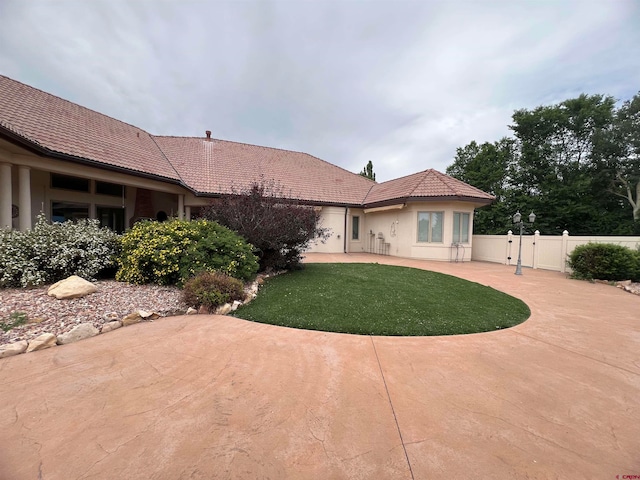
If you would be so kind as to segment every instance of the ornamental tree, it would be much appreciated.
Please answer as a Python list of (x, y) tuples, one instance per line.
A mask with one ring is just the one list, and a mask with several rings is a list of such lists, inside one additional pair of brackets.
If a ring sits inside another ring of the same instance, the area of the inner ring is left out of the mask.
[(324, 242), (329, 237), (329, 230), (320, 226), (320, 213), (312, 207), (286, 197), (281, 188), (273, 181), (260, 180), (243, 189), (232, 188), (233, 193), (215, 200), (204, 210), (203, 217), (215, 221), (235, 231), (253, 245), (260, 264), (261, 271), (273, 269), (293, 269), (299, 267), (303, 253), (314, 239)]

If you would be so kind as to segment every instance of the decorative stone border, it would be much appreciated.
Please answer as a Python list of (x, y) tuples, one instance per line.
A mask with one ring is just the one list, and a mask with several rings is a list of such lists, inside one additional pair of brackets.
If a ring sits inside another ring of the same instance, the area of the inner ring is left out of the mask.
[[(160, 317), (159, 313), (137, 310), (119, 319), (115, 318), (111, 321), (102, 325), (100, 329), (96, 328), (92, 323), (83, 323), (79, 324), (69, 331), (57, 336), (51, 333), (44, 333), (31, 340), (23, 340), (7, 344), (0, 345), (0, 359), (24, 353), (28, 353), (75, 342), (124, 327), (145, 321), (152, 321)], [(283, 272), (277, 272), (273, 274), (259, 274), (255, 281), (244, 287), (245, 296), (244, 301), (237, 301), (220, 306), (213, 314), (220, 315), (226, 315), (234, 311), (240, 306), (248, 303), (256, 297), (260, 286), (266, 278)], [(203, 314), (212, 314), (203, 309), (199, 311), (189, 306), (186, 315)]]

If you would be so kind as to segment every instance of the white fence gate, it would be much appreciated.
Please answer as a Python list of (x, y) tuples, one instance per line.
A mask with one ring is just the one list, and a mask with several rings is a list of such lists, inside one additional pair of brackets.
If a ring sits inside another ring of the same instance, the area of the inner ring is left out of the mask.
[[(564, 272), (569, 270), (566, 264), (568, 256), (577, 246), (589, 243), (605, 243), (621, 245), (634, 249), (640, 247), (640, 237), (624, 236), (579, 236), (571, 237), (566, 230), (562, 236), (541, 235), (537, 230), (533, 235), (522, 235), (522, 266)], [(505, 235), (473, 235), (473, 241), (472, 260), (515, 265), (518, 255), (519, 236), (510, 231)]]

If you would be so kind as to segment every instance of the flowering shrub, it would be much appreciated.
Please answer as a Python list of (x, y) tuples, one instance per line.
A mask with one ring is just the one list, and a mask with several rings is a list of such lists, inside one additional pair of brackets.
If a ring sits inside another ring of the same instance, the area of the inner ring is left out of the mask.
[(118, 259), (119, 269), (116, 275), (117, 280), (138, 284), (154, 283), (164, 285), (181, 285), (189, 278), (202, 271), (218, 271), (239, 279), (249, 279), (257, 272), (258, 264), (251, 245), (247, 243), (238, 235), (217, 223), (204, 220), (193, 221), (173, 220), (168, 222), (139, 222), (121, 237), (121, 253)]
[(27, 287), (56, 282), (71, 275), (77, 275), (86, 279), (92, 279), (102, 270), (113, 266), (118, 246), (118, 235), (106, 228), (100, 228), (98, 220), (81, 220), (77, 222), (48, 223), (42, 213), (32, 230), (22, 231), (4, 229), (0, 230), (0, 287)]
[(202, 272), (185, 283), (182, 297), (184, 302), (188, 305), (196, 308), (203, 306), (210, 312), (214, 311), (218, 306), (238, 300), (242, 300), (244, 296), (243, 283), (239, 280), (217, 272)]

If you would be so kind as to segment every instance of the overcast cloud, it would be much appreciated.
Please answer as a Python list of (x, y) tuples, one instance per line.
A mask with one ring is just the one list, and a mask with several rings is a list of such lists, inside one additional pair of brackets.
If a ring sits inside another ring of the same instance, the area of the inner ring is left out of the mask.
[(203, 136), (207, 129), (217, 138), (306, 152), (357, 173), (371, 159), (379, 182), (430, 168), (444, 171), (452, 162), (457, 148), (473, 141), (494, 141), (508, 134), (513, 110), (561, 101), (585, 93), (602, 93), (625, 101), (640, 90), (640, 2), (635, 0), (429, 1), (286, 1), (0, 0), (0, 73), (160, 135)]

